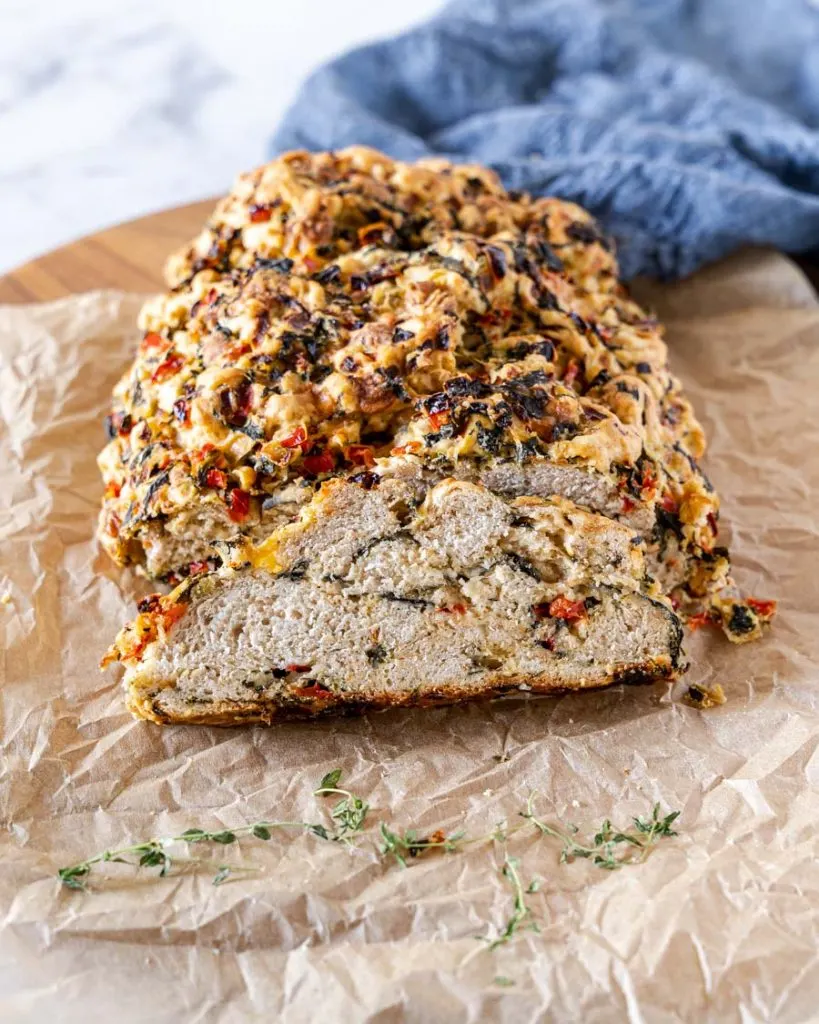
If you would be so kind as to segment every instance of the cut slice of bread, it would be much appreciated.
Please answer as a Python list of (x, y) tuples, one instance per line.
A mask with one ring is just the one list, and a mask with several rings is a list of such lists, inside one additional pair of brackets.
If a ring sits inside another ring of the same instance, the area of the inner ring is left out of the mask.
[(327, 482), (294, 523), (281, 527), (260, 544), (245, 544), (224, 555), (229, 567), (185, 581), (170, 596), (149, 599), (136, 621), (122, 632), (110, 656), (125, 661), (129, 708), (137, 715), (160, 722), (225, 724), (491, 697), (518, 690), (545, 693), (672, 677), (682, 668), (682, 627), (672, 608), (645, 573), (643, 542), (632, 529), (559, 498), (503, 498), (480, 484), (444, 479), (420, 497), (412, 483), (397, 476), (371, 488), (339, 479)]

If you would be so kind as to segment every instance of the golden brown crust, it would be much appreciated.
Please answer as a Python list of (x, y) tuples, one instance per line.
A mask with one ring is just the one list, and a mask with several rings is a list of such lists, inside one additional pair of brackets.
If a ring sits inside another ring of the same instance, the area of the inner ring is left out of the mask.
[[(188, 724), (230, 726), (258, 723), (269, 725), (275, 722), (312, 719), (335, 715), (355, 715), (401, 708), (446, 706), (463, 702), (466, 696), (463, 688), (455, 686), (426, 691), (422, 696), (412, 692), (395, 693), (385, 692), (353, 695), (328, 691), (326, 696), (305, 696), (287, 701), (257, 699), (251, 702), (210, 701), (200, 707), (187, 706), (178, 711), (162, 707), (157, 694), (162, 684), (152, 680), (150, 691), (142, 692), (133, 684), (129, 687), (128, 708), (135, 716), (160, 724)], [(488, 677), (480, 686), (469, 691), (468, 700), (473, 701), (490, 700), (513, 695), (544, 695), (557, 696), (572, 692), (600, 689), (616, 684), (648, 685), (661, 680), (674, 679), (681, 667), (673, 658), (622, 666), (609, 677), (588, 681), (580, 680), (572, 684), (555, 685), (554, 678), (528, 675), (516, 677), (504, 676)]]

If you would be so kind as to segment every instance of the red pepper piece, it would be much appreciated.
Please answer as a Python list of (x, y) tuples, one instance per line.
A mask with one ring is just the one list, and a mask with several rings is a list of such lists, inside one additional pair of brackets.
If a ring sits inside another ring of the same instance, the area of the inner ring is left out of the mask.
[(227, 476), (223, 471), (213, 468), (207, 471), (205, 478), (207, 486), (216, 489), (224, 489), (227, 484)]
[(327, 473), (332, 471), (335, 465), (333, 455), (328, 451), (324, 451), (306, 456), (303, 460), (303, 466), (306, 473), (313, 476), (317, 476), (323, 473)]
[(191, 576), (210, 571), (210, 563), (207, 561), (192, 561), (189, 566), (189, 575)]
[(710, 612), (702, 612), (688, 617), (687, 625), (693, 632), (705, 626), (712, 626), (717, 624), (715, 619)]
[(161, 335), (155, 332), (149, 332), (144, 335), (141, 345), (142, 350), (146, 352), (167, 345), (168, 343)]
[(416, 453), (421, 450), (421, 442), (411, 441), (404, 445), (396, 447), (391, 450), (391, 455), (401, 455), (409, 453)]
[(293, 449), (297, 447), (304, 447), (308, 439), (306, 431), (301, 425), (294, 430), (292, 434), (280, 441), (281, 446), (287, 449)]
[(350, 445), (345, 450), (345, 459), (354, 465), (368, 468), (374, 465), (375, 460), (372, 447), (365, 445)]
[(757, 615), (766, 620), (770, 618), (775, 614), (777, 606), (777, 602), (772, 600), (761, 600), (753, 598), (748, 598), (746, 603)]
[(298, 673), (311, 671), (310, 670), (312, 666), (308, 664), (291, 663), (285, 666), (285, 671), (290, 672), (298, 672)]
[(434, 430), (438, 430), (443, 425), (449, 421), (449, 414), (448, 410), (443, 412), (434, 412), (428, 414), (428, 418)]
[(237, 488), (229, 492), (228, 501), (229, 517), (235, 522), (240, 522), (246, 518), (249, 512), (250, 500), (250, 496), (248, 492)]
[(250, 221), (254, 223), (265, 222), (270, 220), (273, 211), (268, 207), (257, 205), (253, 205), (250, 209)]
[(151, 382), (158, 383), (163, 381), (176, 374), (183, 364), (183, 359), (179, 354), (174, 353), (161, 362), (154, 371), (151, 377)]
[(663, 509), (670, 514), (677, 514), (679, 511), (679, 507), (678, 503), (671, 493), (667, 492), (661, 497), (660, 504)]
[(467, 606), (461, 603), (457, 603), (450, 606), (443, 606), (438, 609), (440, 612), (450, 614), (465, 614), (467, 610)]
[(573, 601), (562, 595), (549, 602), (540, 603), (533, 606), (532, 610), (537, 618), (552, 618), (559, 619), (569, 622), (575, 622), (580, 621), (587, 617), (584, 600)]
[(296, 695), (314, 699), (329, 699), (332, 695), (330, 691), (319, 684), (300, 687), (295, 690)]
[(160, 621), (165, 631), (170, 630), (171, 626), (179, 620), (185, 613), (186, 609), (186, 605), (182, 604), (175, 604), (162, 610), (159, 614)]

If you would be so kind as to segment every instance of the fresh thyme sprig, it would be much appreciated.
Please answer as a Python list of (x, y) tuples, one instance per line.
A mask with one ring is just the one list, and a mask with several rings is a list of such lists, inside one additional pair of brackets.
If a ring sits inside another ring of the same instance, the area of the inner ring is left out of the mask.
[(580, 843), (576, 838), (578, 831), (573, 825), (564, 830), (551, 826), (536, 817), (534, 811), (534, 793), (529, 798), (526, 811), (520, 814), (541, 833), (559, 839), (563, 845), (560, 856), (560, 863), (566, 863), (579, 858), (591, 860), (594, 865), (607, 870), (616, 870), (624, 866), (643, 862), (660, 839), (678, 835), (671, 827), (681, 812), (675, 811), (661, 818), (659, 804), (655, 804), (650, 818), (636, 817), (632, 819), (633, 829), (623, 831), (615, 829), (607, 818), (589, 844)]
[(539, 926), (534, 917), (534, 913), (526, 902), (526, 895), (538, 891), (538, 883), (534, 880), (525, 889), (519, 873), (520, 861), (507, 855), (504, 860), (502, 875), (509, 883), (512, 889), (513, 897), (513, 910), (502, 931), (493, 939), (485, 939), (490, 951), (510, 941), (523, 930), (530, 930), (539, 933)]
[[(662, 817), (659, 804), (654, 805), (650, 818), (635, 817), (629, 830), (616, 830), (607, 818), (591, 841), (584, 843), (577, 839), (578, 829), (571, 825), (559, 828), (543, 821), (535, 815), (533, 793), (520, 815), (525, 821), (510, 828), (505, 821), (499, 822), (491, 832), (469, 837), (463, 830), (448, 834), (439, 829), (424, 837), (415, 829), (397, 831), (385, 822), (379, 824), (379, 853), (406, 868), (408, 860), (436, 850), (446, 853), (454, 853), (468, 846), (491, 841), (505, 844), (516, 833), (533, 826), (540, 834), (558, 839), (562, 845), (559, 862), (566, 863), (579, 858), (589, 859), (596, 866), (609, 870), (643, 862), (658, 840), (678, 834), (671, 827), (679, 815), (676, 811)], [(175, 846), (207, 843), (226, 847), (245, 837), (268, 841), (276, 830), (295, 830), (328, 841), (350, 844), (363, 832), (370, 809), (368, 802), (341, 786), (342, 770), (338, 767), (323, 777), (313, 795), (341, 797), (329, 812), (332, 825), (301, 821), (261, 821), (233, 828), (213, 831), (191, 828), (178, 835), (151, 839), (120, 848), (104, 851), (58, 871), (59, 880), (69, 889), (85, 891), (93, 867), (105, 863), (127, 863), (139, 868), (159, 868), (158, 876), (166, 876), (175, 862), (169, 851)], [(507, 857), (502, 871), (513, 887), (514, 901), (513, 913), (503, 933), (490, 943), (491, 948), (508, 940), (531, 920), (524, 894), (537, 890), (532, 886), (524, 890), (518, 872), (518, 861)], [(211, 881), (221, 886), (237, 868), (221, 864)]]
[[(339, 793), (344, 798), (329, 812), (335, 826), (329, 829), (325, 824), (296, 821), (261, 821), (233, 828), (214, 831), (192, 828), (178, 835), (151, 839), (120, 848), (104, 851), (76, 864), (59, 869), (58, 876), (63, 885), (74, 890), (87, 890), (87, 880), (94, 866), (103, 863), (126, 863), (141, 868), (159, 867), (159, 877), (166, 877), (174, 861), (168, 849), (180, 844), (212, 843), (219, 845), (231, 845), (243, 837), (250, 837), (264, 841), (270, 840), (274, 831), (294, 829), (325, 840), (349, 842), (352, 834), (362, 830), (369, 808), (367, 803), (349, 791), (336, 788), (341, 778), (341, 768), (325, 775), (314, 794), (322, 796)], [(222, 864), (213, 879), (214, 886), (225, 882), (231, 873), (231, 868)]]
[[(321, 835), (323, 838), (350, 843), (352, 835), (362, 830), (369, 810), (369, 804), (349, 791), (338, 787), (343, 771), (338, 767), (324, 776), (314, 794), (320, 796), (339, 795), (343, 797), (334, 807), (331, 812), (331, 817), (337, 826), (334, 833)], [(321, 830), (327, 834), (326, 829)]]

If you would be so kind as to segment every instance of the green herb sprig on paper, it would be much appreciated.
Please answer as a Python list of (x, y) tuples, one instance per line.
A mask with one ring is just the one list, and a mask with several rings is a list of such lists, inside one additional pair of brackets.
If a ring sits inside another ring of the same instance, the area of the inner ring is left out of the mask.
[(632, 819), (633, 828), (626, 830), (616, 830), (607, 818), (588, 845), (580, 842), (576, 838), (578, 830), (572, 825), (563, 830), (551, 826), (538, 819), (533, 812), (533, 795), (529, 800), (526, 811), (520, 814), (535, 826), (541, 834), (557, 838), (563, 845), (560, 856), (560, 863), (568, 863), (575, 859), (590, 859), (595, 866), (608, 870), (615, 870), (627, 865), (643, 862), (660, 839), (678, 835), (671, 827), (681, 813), (677, 811), (661, 817), (659, 804), (655, 804), (650, 818), (636, 817)]
[[(215, 844), (223, 846), (234, 844), (241, 838), (252, 838), (264, 841), (270, 840), (274, 832), (280, 830), (294, 830), (313, 835), (324, 840), (349, 842), (353, 834), (362, 831), (370, 806), (359, 797), (346, 790), (337, 788), (341, 778), (341, 768), (326, 774), (313, 794), (320, 796), (341, 795), (342, 799), (330, 811), (332, 825), (299, 821), (261, 821), (228, 829), (213, 831), (191, 828), (178, 835), (151, 839), (116, 849), (106, 850), (76, 864), (59, 869), (58, 876), (61, 882), (70, 889), (86, 891), (88, 878), (94, 866), (103, 863), (126, 863), (141, 868), (159, 867), (159, 877), (166, 877), (174, 862), (169, 849), (176, 846), (198, 844)], [(232, 871), (229, 867), (221, 864), (213, 879), (213, 885), (219, 885), (226, 881)]]
[[(461, 830), (447, 834), (442, 829), (423, 836), (417, 829), (400, 830), (385, 821), (379, 822), (377, 852), (384, 861), (406, 868), (410, 860), (435, 853), (453, 854), (475, 844), (498, 843), (504, 846), (517, 834), (533, 828), (537, 835), (557, 840), (561, 844), (559, 863), (566, 864), (578, 859), (586, 859), (599, 868), (609, 871), (642, 863), (660, 841), (678, 835), (672, 827), (681, 812), (661, 813), (660, 804), (655, 804), (649, 817), (634, 817), (629, 828), (617, 830), (607, 818), (590, 840), (582, 840), (575, 825), (554, 826), (540, 819), (535, 812), (535, 793), (518, 816), (521, 820), (511, 827), (502, 821), (487, 833), (471, 836)], [(370, 810), (368, 801), (341, 786), (342, 770), (338, 767), (324, 776), (313, 794), (319, 797), (340, 797), (330, 809), (327, 823), (288, 820), (260, 821), (229, 829), (210, 831), (193, 827), (178, 835), (152, 839), (105, 851), (58, 871), (59, 880), (69, 889), (88, 891), (88, 880), (93, 868), (104, 863), (127, 863), (139, 868), (158, 868), (158, 876), (166, 876), (175, 862), (169, 850), (196, 844), (231, 845), (245, 839), (268, 841), (276, 831), (290, 831), (352, 846), (363, 838)], [(523, 883), (519, 860), (506, 854), (501, 871), (512, 892), (512, 909), (504, 927), (493, 937), (483, 939), (487, 947), (493, 950), (517, 937), (523, 931), (538, 931), (537, 919), (526, 897), (539, 891), (539, 882)], [(211, 879), (214, 885), (222, 885), (238, 869), (222, 864)]]

